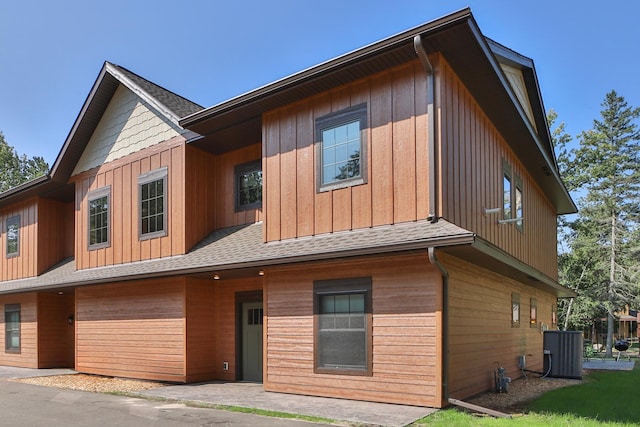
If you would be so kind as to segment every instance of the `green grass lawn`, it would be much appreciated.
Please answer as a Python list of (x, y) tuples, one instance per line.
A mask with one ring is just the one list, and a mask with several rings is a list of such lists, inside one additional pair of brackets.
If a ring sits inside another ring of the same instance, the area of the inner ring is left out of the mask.
[(583, 427), (610, 426), (614, 427), (640, 426), (640, 363), (636, 363), (635, 369), (631, 371), (593, 371), (582, 384), (550, 391), (531, 404), (527, 414), (509, 419), (498, 419), (470, 414), (455, 408), (451, 408), (438, 412), (415, 423), (414, 426), (541, 426), (549, 427), (558, 426), (576, 426)]

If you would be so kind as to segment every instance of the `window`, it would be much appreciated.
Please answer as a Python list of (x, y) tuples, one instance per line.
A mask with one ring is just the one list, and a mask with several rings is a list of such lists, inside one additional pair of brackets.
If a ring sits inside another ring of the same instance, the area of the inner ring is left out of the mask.
[(20, 353), (20, 338), (21, 340), (20, 331), (20, 304), (7, 304), (5, 307), (5, 351), (9, 353)]
[(530, 327), (536, 327), (537, 325), (537, 301), (535, 298), (531, 298), (530, 301)]
[(250, 162), (235, 167), (235, 210), (238, 211), (260, 208), (262, 204), (262, 170), (261, 160)]
[(372, 375), (371, 338), (372, 331), (371, 310), (371, 278), (357, 278), (353, 279), (318, 281), (314, 282), (315, 330), (314, 350), (315, 354), (315, 373), (321, 373), (360, 375)]
[(521, 178), (512, 174), (512, 169), (510, 164), (503, 160), (503, 218), (502, 223), (509, 223), (514, 222), (518, 230), (523, 231), (523, 202), (524, 198), (523, 193), (523, 183)]
[(512, 293), (511, 301), (512, 305), (512, 322), (511, 320), (512, 327), (520, 327), (520, 299), (519, 294), (515, 293)]
[(516, 227), (521, 231), (523, 227), (523, 220), (522, 222), (523, 214), (523, 201), (522, 180), (518, 177), (516, 177), (515, 194), (515, 218), (520, 219), (516, 223)]
[(19, 245), (20, 223), (20, 216), (16, 215), (7, 219), (6, 224), (6, 257), (14, 257), (19, 255)]
[(552, 304), (551, 310), (552, 316), (552, 322), (551, 320), (552, 326), (557, 326), (557, 306), (556, 304)]
[(262, 325), (263, 323), (263, 308), (250, 308), (248, 309), (247, 310), (247, 324), (250, 325)]
[(511, 169), (507, 170), (505, 167), (502, 182), (502, 192), (503, 196), (502, 201), (502, 219), (511, 219)]
[(363, 133), (367, 126), (367, 107), (365, 103), (321, 117), (316, 120), (317, 156), (319, 160), (318, 171), (318, 191), (324, 191), (354, 185), (366, 183), (366, 157)]
[(88, 200), (88, 217), (89, 249), (96, 249), (109, 246), (109, 215), (110, 193), (110, 187), (105, 187), (89, 193)]
[(159, 169), (140, 175), (138, 179), (140, 200), (140, 218), (139, 233), (141, 239), (160, 237), (166, 235), (167, 189), (167, 167)]

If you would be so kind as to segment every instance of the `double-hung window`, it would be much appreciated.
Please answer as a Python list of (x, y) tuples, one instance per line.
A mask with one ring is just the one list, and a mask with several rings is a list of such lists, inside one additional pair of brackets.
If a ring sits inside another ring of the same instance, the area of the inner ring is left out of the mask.
[(365, 183), (367, 178), (366, 167), (366, 145), (364, 136), (367, 125), (367, 104), (363, 103), (316, 119), (317, 156), (319, 160), (317, 182), (318, 191), (323, 191)]
[(14, 257), (19, 255), (20, 226), (20, 215), (16, 215), (11, 217), (6, 220), (6, 255), (9, 259), (9, 257)]
[(262, 207), (262, 167), (261, 160), (251, 162), (247, 163), (235, 167), (235, 208), (236, 212)]
[(356, 278), (351, 279), (318, 281), (314, 282), (315, 328), (314, 350), (315, 356), (315, 372), (320, 373), (359, 375), (372, 375), (372, 361), (371, 350), (372, 346), (371, 293), (371, 278)]
[(110, 238), (109, 239), (110, 231), (110, 187), (104, 187), (89, 193), (88, 198), (88, 233), (89, 249), (97, 249), (109, 246)]
[(21, 329), (20, 330), (21, 316), (21, 309), (20, 304), (7, 304), (5, 307), (5, 351), (8, 353), (20, 353)]
[(140, 213), (139, 234), (141, 239), (146, 239), (165, 236), (167, 233), (167, 179), (168, 169), (164, 167), (140, 175), (138, 179), (140, 206)]

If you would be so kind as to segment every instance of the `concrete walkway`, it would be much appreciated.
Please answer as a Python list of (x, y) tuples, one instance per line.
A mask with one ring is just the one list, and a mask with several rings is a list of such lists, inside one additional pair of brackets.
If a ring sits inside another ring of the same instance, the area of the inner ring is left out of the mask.
[[(172, 385), (136, 393), (143, 397), (171, 399), (181, 401), (199, 402), (214, 405), (233, 406), (320, 417), (342, 422), (353, 423), (359, 425), (399, 427), (405, 426), (436, 411), (431, 408), (357, 401), (268, 392), (263, 391), (262, 384), (237, 382), (210, 382), (206, 383), (179, 385)], [(75, 374), (75, 371), (67, 369), (34, 369), (0, 366), (0, 379), (24, 378), (53, 375)]]
[(621, 361), (598, 359), (592, 358), (589, 360), (584, 360), (582, 365), (583, 369), (592, 370), (625, 370), (629, 371), (634, 369), (635, 359), (627, 360), (619, 360)]

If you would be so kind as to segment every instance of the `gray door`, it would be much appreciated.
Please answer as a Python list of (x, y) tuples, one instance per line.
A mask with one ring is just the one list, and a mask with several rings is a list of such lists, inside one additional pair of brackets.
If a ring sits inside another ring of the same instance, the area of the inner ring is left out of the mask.
[(263, 360), (263, 306), (262, 302), (256, 302), (252, 303), (246, 303), (242, 304), (242, 355), (243, 381), (262, 382), (263, 378), (262, 366)]

